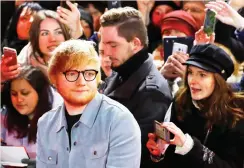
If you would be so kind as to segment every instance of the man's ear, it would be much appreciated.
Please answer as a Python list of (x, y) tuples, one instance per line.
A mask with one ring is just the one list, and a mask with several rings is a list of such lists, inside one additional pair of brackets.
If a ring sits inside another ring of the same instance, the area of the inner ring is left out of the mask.
[(142, 49), (142, 44), (139, 38), (135, 37), (134, 37), (132, 41), (132, 44), (133, 50), (135, 53)]

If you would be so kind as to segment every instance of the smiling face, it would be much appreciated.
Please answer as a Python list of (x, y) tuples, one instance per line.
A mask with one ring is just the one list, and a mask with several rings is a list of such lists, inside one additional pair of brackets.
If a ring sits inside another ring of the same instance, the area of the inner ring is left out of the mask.
[[(86, 81), (81, 73), (76, 81), (72, 82), (67, 81), (64, 74), (61, 72), (55, 76), (56, 80), (55, 78), (56, 83), (55, 84), (58, 91), (64, 99), (65, 102), (73, 106), (82, 106), (87, 104), (94, 98), (97, 91), (98, 81), (97, 83), (96, 77), (94, 80), (90, 81)], [(90, 70), (92, 69), (97, 70), (94, 66), (88, 65), (84, 66), (83, 66), (76, 68), (75, 67), (68, 70), (75, 70), (79, 71)]]
[(39, 97), (38, 98), (38, 94), (35, 89), (31, 86), (27, 80), (23, 79), (16, 79), (11, 82), (11, 93), (10, 91), (11, 99), (12, 103), (14, 107), (21, 115), (25, 115), (30, 116), (34, 111), (37, 105)]
[(50, 57), (52, 52), (60, 43), (65, 41), (65, 39), (62, 30), (60, 26), (56, 20), (51, 18), (46, 18), (46, 19), (42, 21), (40, 25), (39, 40), (39, 47), (41, 52), (44, 56), (44, 60), (45, 58), (46, 57)]
[(215, 86), (215, 82), (214, 73), (206, 71), (202, 69), (198, 68), (194, 66), (188, 66), (187, 73), (187, 77), (188, 85), (190, 89), (192, 99), (195, 100), (201, 100), (207, 98), (213, 93)]

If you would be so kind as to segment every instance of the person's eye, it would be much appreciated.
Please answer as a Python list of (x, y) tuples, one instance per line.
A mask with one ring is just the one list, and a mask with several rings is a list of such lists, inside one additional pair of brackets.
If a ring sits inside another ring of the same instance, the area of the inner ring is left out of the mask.
[(69, 76), (74, 76), (78, 73), (74, 72), (67, 72), (66, 75)]
[(90, 72), (86, 72), (86, 75), (91, 77), (92, 76), (96, 75), (95, 74), (95, 72), (91, 71)]
[(10, 96), (14, 96), (14, 97), (18, 95), (16, 94), (18, 93), (14, 92), (9, 93), (12, 95)]
[(47, 36), (48, 34), (48, 32), (41, 32), (40, 35), (43, 36)]
[(188, 75), (192, 75), (192, 71), (188, 71)]
[(29, 95), (30, 92), (22, 92), (22, 95), (26, 96)]
[(201, 77), (205, 77), (207, 75), (202, 73), (200, 75)]
[(114, 44), (111, 45), (112, 48), (116, 48), (118, 46)]
[(60, 31), (57, 31), (54, 33), (58, 35), (63, 34), (62, 30), (58, 30)]

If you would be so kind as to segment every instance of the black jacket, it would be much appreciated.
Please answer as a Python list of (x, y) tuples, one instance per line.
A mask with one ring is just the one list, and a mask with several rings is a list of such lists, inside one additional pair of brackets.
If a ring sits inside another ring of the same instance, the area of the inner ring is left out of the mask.
[(213, 126), (211, 131), (208, 136), (206, 140), (206, 144), (203, 145), (207, 133), (207, 129), (205, 128), (206, 120), (201, 114), (197, 108), (192, 104), (191, 107), (191, 111), (188, 111), (188, 115), (185, 117), (184, 121), (177, 121), (176, 114), (175, 105), (173, 104), (172, 108), (172, 112), (171, 121), (177, 125), (184, 133), (187, 133), (193, 138), (194, 144), (193, 148), (185, 155), (174, 154), (175, 146), (171, 145), (166, 151), (165, 155), (165, 159), (159, 163), (162, 168), (177, 168), (181, 167), (192, 168), (243, 168), (244, 150), (244, 120), (239, 121), (234, 128), (223, 127), (219, 126)]
[(152, 59), (148, 54), (146, 49), (143, 49), (136, 54), (120, 67), (114, 70), (118, 73), (111, 77), (107, 84), (107, 88), (105, 89), (104, 94), (117, 101), (121, 103), (125, 106), (131, 111), (138, 123), (141, 129), (142, 137), (142, 149), (141, 168), (149, 168), (157, 166), (157, 164), (151, 161), (149, 152), (146, 147), (146, 143), (148, 139), (148, 132), (154, 132), (154, 120), (162, 121), (172, 99), (171, 93), (166, 80), (164, 79), (155, 66)]

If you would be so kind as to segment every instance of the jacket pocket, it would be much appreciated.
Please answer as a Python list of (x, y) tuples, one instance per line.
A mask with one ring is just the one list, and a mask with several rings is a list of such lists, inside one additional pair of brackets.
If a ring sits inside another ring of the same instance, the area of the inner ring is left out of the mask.
[(47, 168), (55, 168), (57, 166), (58, 156), (57, 152), (53, 150), (45, 150), (47, 151), (42, 151), (40, 154), (39, 158), (42, 163), (46, 165)]
[(85, 150), (89, 153), (84, 154), (90, 159), (98, 159), (104, 157), (106, 154), (107, 156), (108, 148), (108, 142), (106, 141), (102, 141), (102, 142), (91, 144), (91, 146), (86, 147), (89, 149)]

